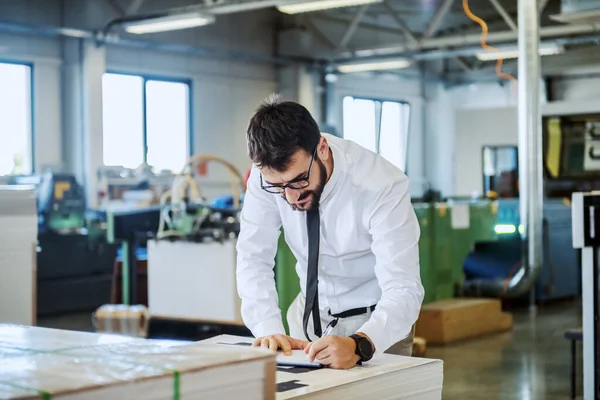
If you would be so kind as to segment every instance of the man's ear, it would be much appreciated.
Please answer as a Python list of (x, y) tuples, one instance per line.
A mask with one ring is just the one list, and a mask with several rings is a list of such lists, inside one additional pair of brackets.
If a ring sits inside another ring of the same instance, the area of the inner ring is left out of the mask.
[(330, 157), (329, 146), (326, 138), (322, 136), (321, 136), (320, 140), (317, 146), (317, 153), (320, 160), (325, 161)]

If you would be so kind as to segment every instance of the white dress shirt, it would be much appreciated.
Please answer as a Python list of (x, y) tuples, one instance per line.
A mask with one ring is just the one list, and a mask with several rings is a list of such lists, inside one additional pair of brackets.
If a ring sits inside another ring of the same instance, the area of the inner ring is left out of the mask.
[[(379, 354), (408, 335), (419, 314), (424, 294), (420, 278), (418, 246), (420, 230), (410, 199), (408, 179), (404, 173), (382, 157), (352, 142), (324, 133), (333, 154), (333, 172), (323, 191), (319, 208), (321, 221), (320, 229), (319, 284), (319, 305), (322, 313), (330, 311), (333, 315), (354, 308), (378, 305), (369, 320), (356, 332), (364, 332), (373, 342)], [(242, 304), (242, 318), (255, 337), (285, 333), (280, 312), (273, 271), (280, 229), (283, 225), (286, 241), (297, 260), (296, 271), (300, 279), (301, 292), (305, 295), (306, 285), (308, 242), (305, 212), (293, 210), (281, 195), (269, 193), (261, 189), (258, 169), (253, 167), (248, 182), (241, 217), (241, 229), (237, 244), (237, 285)]]

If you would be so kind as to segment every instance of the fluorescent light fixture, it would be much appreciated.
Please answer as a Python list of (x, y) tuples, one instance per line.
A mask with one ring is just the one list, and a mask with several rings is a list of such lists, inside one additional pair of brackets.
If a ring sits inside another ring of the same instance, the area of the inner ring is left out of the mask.
[[(489, 61), (496, 60), (500, 58), (505, 59), (513, 59), (518, 58), (519, 54), (519, 50), (514, 48), (504, 49), (500, 49), (499, 47), (498, 52), (492, 51), (485, 51), (477, 53), (476, 56), (480, 61)], [(562, 46), (552, 45), (543, 45), (543, 44), (539, 46), (538, 52), (540, 56), (556, 55), (564, 52), (564, 48)]]
[(406, 68), (411, 65), (410, 61), (405, 59), (398, 59), (400, 60), (378, 61), (366, 63), (358, 63), (339, 65), (337, 68), (339, 72), (346, 73), (362, 72), (382, 70), (389, 70)]
[(505, 234), (513, 234), (517, 231), (517, 227), (515, 225), (503, 224), (499, 224), (495, 226), (495, 230), (496, 234), (500, 235)]
[(162, 17), (143, 19), (145, 20), (134, 21), (123, 23), (123, 27), (128, 33), (137, 34), (144, 34), (186, 29), (210, 24), (215, 21), (215, 17), (213, 15), (196, 13), (176, 14)]
[(290, 14), (294, 14), (318, 11), (329, 9), (331, 9), (363, 5), (382, 2), (384, 0), (318, 0), (314, 1), (308, 1), (286, 4), (277, 6), (278, 10), (283, 13)]

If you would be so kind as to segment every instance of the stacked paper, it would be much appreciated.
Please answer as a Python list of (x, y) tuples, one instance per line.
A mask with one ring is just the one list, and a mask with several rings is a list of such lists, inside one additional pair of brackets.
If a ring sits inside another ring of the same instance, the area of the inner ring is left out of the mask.
[(247, 348), (218, 346), (209, 344), (149, 340), (129, 337), (16, 326), (0, 325), (0, 399), (84, 399), (88, 400), (113, 399), (273, 399), (275, 390), (275, 356), (267, 351)]
[[(286, 361), (286, 356), (281, 355), (277, 357), (278, 364), (277, 375), (277, 399), (291, 399), (295, 398), (310, 399), (361, 399), (385, 399), (438, 400), (442, 398), (443, 375), (443, 364), (441, 360), (418, 358), (383, 354), (375, 357), (369, 362), (348, 370), (338, 370), (327, 368), (306, 367), (298, 355), (291, 355), (290, 360), (297, 360), (297, 366), (292, 366), (293, 362)], [(218, 344), (224, 347), (241, 347), (245, 344), (251, 343), (252, 339), (237, 336), (221, 335), (203, 342)]]
[(35, 323), (35, 284), (37, 229), (38, 224), (35, 191), (32, 187), (14, 186), (0, 186), (0, 323), (14, 323), (31, 325)]

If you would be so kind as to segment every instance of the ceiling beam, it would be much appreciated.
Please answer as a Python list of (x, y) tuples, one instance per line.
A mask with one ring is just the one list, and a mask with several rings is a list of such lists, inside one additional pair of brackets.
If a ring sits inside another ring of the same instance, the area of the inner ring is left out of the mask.
[(434, 35), (443, 19), (450, 10), (450, 6), (451, 7), (454, 0), (445, 0), (440, 8), (433, 17), (420, 40), (419, 39), (419, 43), (420, 47), (423, 43), (425, 41)]
[(364, 17), (365, 13), (369, 6), (369, 4), (365, 4), (359, 8), (345, 33), (342, 38), (337, 48), (345, 48), (352, 37), (356, 31), (362, 18)]
[(459, 56), (454, 58), (455, 62), (463, 69), (467, 72), (471, 72), (474, 70), (473, 66), (468, 63), (463, 57)]
[(306, 16), (303, 21), (305, 26), (312, 35), (329, 49), (334, 51), (337, 47), (335, 43), (314, 24), (313, 18)]
[[(569, 36), (578, 35), (590, 35), (586, 38), (581, 38), (583, 42), (587, 43), (590, 38), (596, 38), (600, 37), (600, 25), (558, 25), (554, 26), (540, 27), (540, 38), (549, 39), (553, 38), (558, 39), (562, 42), (577, 43), (578, 37), (568, 38)], [(424, 41), (420, 50), (432, 50), (450, 47), (458, 47), (472, 45), (479, 45), (482, 34), (478, 33), (451, 35), (433, 38)], [(357, 53), (363, 52), (367, 53), (371, 56), (397, 56), (414, 51), (410, 46), (400, 46), (393, 44), (388, 46), (384, 46), (358, 49), (353, 49), (353, 52), (343, 52), (337, 55), (344, 58), (352, 57)], [(509, 30), (508, 31), (494, 32), (489, 33), (487, 37), (487, 43), (516, 43), (518, 34)]]
[(517, 24), (515, 22), (512, 18), (507, 12), (504, 7), (500, 4), (498, 0), (490, 0), (490, 1), (499, 14), (500, 14), (512, 31), (517, 32), (518, 30)]
[(107, 0), (107, 2), (119, 16), (123, 16), (125, 15), (125, 11), (121, 6), (116, 0)]
[[(404, 32), (400, 29), (393, 27), (378, 25), (372, 23), (366, 22), (360, 22), (360, 28), (365, 29), (372, 30), (387, 33), (400, 35), (405, 36)], [(319, 14), (315, 14), (312, 18), (315, 20), (319, 20), (328, 22), (332, 22), (338, 24), (342, 24), (346, 26), (351, 22), (347, 19), (338, 17), (334, 17), (327, 15)]]
[(418, 46), (418, 40), (410, 30), (402, 18), (398, 14), (395, 9), (391, 6), (387, 0), (384, 0), (383, 3), (384, 6), (388, 12), (396, 22), (400, 29), (404, 34), (406, 38), (410, 43), (411, 45)]
[(137, 13), (143, 4), (144, 2), (144, 0), (132, 0), (130, 4), (127, 8), (126, 13), (127, 15), (131, 15)]

